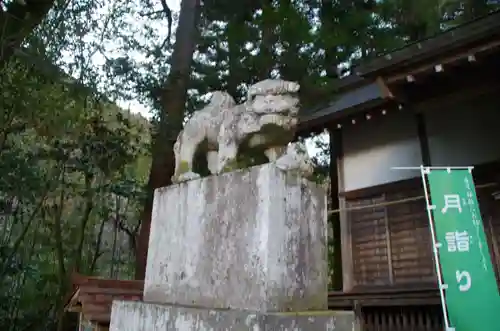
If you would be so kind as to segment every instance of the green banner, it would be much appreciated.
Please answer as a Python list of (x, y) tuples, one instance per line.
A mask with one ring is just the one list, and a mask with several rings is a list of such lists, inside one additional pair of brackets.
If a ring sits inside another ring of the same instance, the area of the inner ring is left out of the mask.
[(458, 170), (431, 170), (427, 174), (430, 191), (430, 196), (433, 213), (434, 227), (442, 276), (442, 281), (445, 286), (445, 297), (450, 327), (458, 331), (500, 331), (500, 298), (479, 208), (472, 176), (468, 169)]

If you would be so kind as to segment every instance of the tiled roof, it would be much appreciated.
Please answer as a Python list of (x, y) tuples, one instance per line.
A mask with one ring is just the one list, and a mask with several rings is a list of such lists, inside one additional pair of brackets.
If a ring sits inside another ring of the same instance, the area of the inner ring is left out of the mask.
[(143, 281), (106, 279), (94, 277), (87, 277), (76, 273), (72, 278), (73, 284), (75, 289), (71, 298), (65, 307), (66, 311), (73, 312), (79, 312), (83, 314), (85, 319), (93, 323), (107, 325), (110, 321), (112, 300), (142, 300), (144, 283)]

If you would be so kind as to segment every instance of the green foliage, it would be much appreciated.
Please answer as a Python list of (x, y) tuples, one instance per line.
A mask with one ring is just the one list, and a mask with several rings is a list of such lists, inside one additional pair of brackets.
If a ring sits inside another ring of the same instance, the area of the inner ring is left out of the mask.
[[(19, 59), (14, 59), (1, 74), (0, 81), (3, 102), (0, 106), (0, 218), (0, 291), (4, 304), (0, 306), (0, 329), (5, 330), (24, 330), (36, 325), (43, 329), (52, 329), (69, 289), (69, 278), (74, 269), (85, 274), (130, 278), (133, 271), (131, 263), (136, 224), (147, 172), (149, 135), (147, 121), (130, 115), (97, 95), (82, 89), (66, 85), (61, 79), (48, 78)], [(139, 168), (138, 162), (147, 164)], [(129, 234), (119, 229), (127, 229)]]
[[(78, 0), (74, 1), (54, 1), (53, 8), (41, 23), (33, 28), (21, 25), (8, 31), (33, 31), (0, 72), (0, 246), (0, 329), (12, 331), (63, 329), (57, 320), (69, 288), (69, 277), (73, 271), (115, 278), (131, 278), (140, 212), (145, 199), (144, 188), (149, 174), (151, 159), (150, 150), (151, 134), (170, 126), (158, 126), (160, 115), (169, 123), (167, 105), (163, 99), (172, 53), (167, 15), (160, 1), (146, 0), (120, 1)], [(337, 80), (355, 65), (410, 42), (472, 19), (496, 8), (483, 0), (444, 1), (360, 0), (343, 1), (295, 0), (255, 0), (225, 1), (203, 0), (199, 22), (200, 36), (193, 62), (184, 115), (188, 115), (207, 101), (205, 94), (216, 89), (226, 90), (238, 101), (244, 101), (247, 85), (270, 76), (300, 81), (302, 107), (310, 107), (335, 99)], [(315, 181), (324, 183), (329, 174), (329, 146), (327, 140), (318, 140), (314, 160), (317, 166)], [(154, 111), (151, 121), (119, 109), (114, 102), (135, 99)], [(1, 14), (13, 1), (0, 1)], [(3, 49), (9, 47), (5, 38), (0, 40)], [(165, 138), (171, 132), (162, 132)]]

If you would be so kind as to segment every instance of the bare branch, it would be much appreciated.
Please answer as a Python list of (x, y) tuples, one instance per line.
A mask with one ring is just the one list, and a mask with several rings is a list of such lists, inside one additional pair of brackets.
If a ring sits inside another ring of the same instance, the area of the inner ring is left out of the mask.
[(129, 246), (131, 250), (135, 252), (137, 246), (136, 246), (139, 228), (140, 228), (140, 222), (132, 229), (121, 219), (116, 219), (115, 217), (114, 222), (116, 222), (117, 228), (119, 230), (123, 232), (128, 236), (129, 240)]
[(169, 44), (171, 36), (171, 32), (173, 21), (172, 16), (172, 12), (167, 3), (166, 0), (160, 0), (162, 7), (163, 11), (165, 14), (167, 19), (168, 25), (168, 31), (167, 36), (163, 43), (162, 42), (161, 48), (163, 48)]
[(159, 15), (159, 14), (163, 14), (165, 12), (162, 10), (157, 10), (157, 11), (142, 13), (140, 13), (140, 16), (145, 17), (149, 17)]

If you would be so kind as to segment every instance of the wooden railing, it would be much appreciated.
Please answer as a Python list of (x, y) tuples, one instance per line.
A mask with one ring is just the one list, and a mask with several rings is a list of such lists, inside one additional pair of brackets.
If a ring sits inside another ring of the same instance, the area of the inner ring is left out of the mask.
[(335, 292), (329, 292), (329, 309), (336, 310), (342, 309), (355, 311), (358, 323), (361, 327), (361, 331), (443, 331), (443, 325), (442, 312), (440, 304), (439, 293), (436, 287), (429, 286), (416, 289), (361, 289), (353, 291), (349, 293)]
[(361, 308), (361, 323), (362, 331), (443, 331), (444, 327), (441, 308), (439, 305), (432, 305), (430, 306), (414, 306), (392, 307), (369, 307)]

